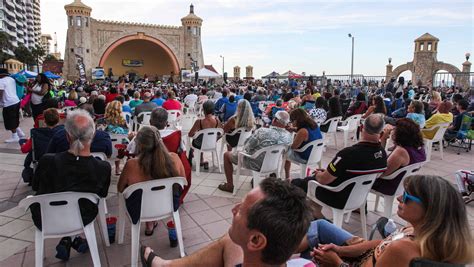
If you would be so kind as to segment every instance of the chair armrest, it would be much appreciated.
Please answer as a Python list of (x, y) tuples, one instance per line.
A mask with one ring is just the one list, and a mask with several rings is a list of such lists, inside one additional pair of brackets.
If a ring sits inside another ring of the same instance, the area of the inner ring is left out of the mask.
[(349, 185), (350, 184), (355, 182), (351, 179), (349, 180), (348, 180), (335, 187), (332, 187), (327, 185), (323, 185), (318, 182), (314, 180), (309, 181), (308, 186), (308, 192), (310, 192), (310, 188), (315, 190), (317, 187), (321, 187), (330, 191), (335, 192), (339, 192), (341, 191)]
[[(313, 146), (313, 150), (318, 144), (318, 142), (315, 143), (311, 142), (302, 147), (298, 149), (293, 149), (294, 152), (303, 152), (311, 146)], [(318, 140), (322, 140), (320, 141), (324, 146), (323, 140), (324, 138)]]

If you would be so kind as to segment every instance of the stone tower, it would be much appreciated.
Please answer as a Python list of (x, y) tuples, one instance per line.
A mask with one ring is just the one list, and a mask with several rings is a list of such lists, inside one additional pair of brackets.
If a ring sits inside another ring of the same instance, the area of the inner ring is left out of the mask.
[(249, 79), (253, 79), (253, 66), (250, 66), (250, 65), (246, 67), (246, 77), (244, 78)]
[(233, 74), (234, 72), (233, 76), (235, 80), (241, 79), (240, 78), (240, 68), (239, 66), (235, 66), (233, 69)]
[(184, 65), (182, 68), (194, 70), (197, 70), (204, 67), (204, 63), (202, 47), (201, 40), (201, 33), (202, 19), (194, 14), (194, 7), (191, 3), (189, 14), (181, 19), (183, 27), (184, 35), (184, 48), (185, 56)]
[(74, 0), (74, 2), (65, 6), (65, 8), (68, 18), (68, 25), (66, 43), (66, 49), (64, 59), (65, 64), (63, 72), (67, 74), (67, 79), (74, 79), (90, 77), (92, 68), (96, 66), (91, 66), (91, 56), (90, 49), (91, 37), (90, 20), (92, 8), (86, 5), (79, 0)]
[(432, 80), (434, 74), (432, 70), (435, 69), (437, 62), (437, 52), (439, 39), (435, 37), (428, 33), (425, 33), (414, 41), (415, 42), (415, 46), (413, 64), (413, 81), (416, 82), (420, 80), (425, 83), (428, 81)]

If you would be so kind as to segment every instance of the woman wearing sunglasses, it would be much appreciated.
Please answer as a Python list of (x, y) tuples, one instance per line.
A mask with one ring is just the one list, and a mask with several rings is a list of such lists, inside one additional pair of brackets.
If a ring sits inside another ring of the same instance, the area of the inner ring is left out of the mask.
[(397, 198), (399, 203), (397, 212), (398, 216), (409, 223), (406, 227), (399, 229), (383, 240), (364, 240), (351, 234), (344, 230), (324, 220), (317, 220), (312, 222), (307, 234), (300, 245), (299, 251), (307, 251), (310, 247), (313, 260), (323, 266), (409, 266), (411, 259), (422, 258), (439, 262), (466, 264), (473, 260), (472, 246), (472, 239), (467, 218), (465, 206), (459, 194), (449, 182), (440, 177), (432, 176), (417, 175), (406, 178), (404, 184), (405, 192)]

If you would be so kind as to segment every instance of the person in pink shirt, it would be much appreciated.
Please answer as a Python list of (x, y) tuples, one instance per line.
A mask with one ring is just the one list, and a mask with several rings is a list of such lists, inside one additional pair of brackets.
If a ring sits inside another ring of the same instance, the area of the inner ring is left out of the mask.
[(66, 99), (64, 103), (66, 107), (73, 107), (77, 106), (76, 102), (78, 98), (78, 95), (75, 90), (71, 90), (69, 94), (67, 99)]
[(182, 106), (180, 102), (174, 98), (176, 97), (174, 92), (172, 91), (170, 91), (166, 94), (168, 95), (168, 99), (164, 102), (162, 107), (167, 110), (181, 110)]

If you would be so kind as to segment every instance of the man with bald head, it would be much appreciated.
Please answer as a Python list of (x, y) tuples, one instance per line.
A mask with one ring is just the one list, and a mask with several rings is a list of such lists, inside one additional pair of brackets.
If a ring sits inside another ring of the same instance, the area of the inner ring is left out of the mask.
[[(70, 145), (68, 150), (60, 153), (43, 155), (40, 160), (32, 182), (32, 186), (37, 195), (69, 191), (78, 192), (88, 192), (97, 194), (101, 197), (106, 197), (109, 189), (111, 173), (111, 165), (106, 161), (102, 161), (97, 159), (91, 155), (91, 146), (95, 133), (95, 124), (88, 112), (79, 109), (69, 112), (65, 124), (66, 137)], [(69, 257), (69, 253), (71, 246), (80, 252), (87, 252), (87, 243), (80, 237), (76, 237), (73, 242), (70, 237), (64, 237), (56, 247), (57, 251), (56, 257), (66, 261)], [(85, 200), (79, 202), (83, 222), (84, 226), (94, 221), (98, 211), (97, 205), (89, 201)], [(31, 208), (33, 223), (41, 230), (41, 216), (39, 207), (33, 205)]]
[[(361, 137), (359, 142), (351, 147), (347, 147), (339, 151), (329, 164), (326, 170), (316, 170), (313, 176), (307, 177), (303, 179), (293, 179), (291, 183), (301, 188), (306, 192), (309, 180), (315, 180), (324, 185), (334, 187), (356, 176), (373, 173), (383, 173), (387, 167), (387, 155), (380, 143), (380, 137), (385, 124), (382, 114), (373, 114), (366, 118), (361, 128)], [(335, 208), (343, 208), (353, 188), (350, 186), (339, 192), (335, 193), (320, 187), (316, 189), (316, 193), (319, 199)], [(319, 218), (325, 218), (321, 212), (321, 206), (315, 205), (313, 213), (314, 217)]]

